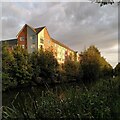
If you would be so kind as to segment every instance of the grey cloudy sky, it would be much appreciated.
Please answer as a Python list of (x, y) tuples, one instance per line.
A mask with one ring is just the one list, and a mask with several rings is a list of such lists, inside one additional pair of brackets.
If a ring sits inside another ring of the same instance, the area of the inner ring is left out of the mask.
[(16, 38), (15, 37), (16, 35), (25, 23), (26, 24), (33, 26), (33, 27), (46, 26), (52, 38), (53, 38), (67, 45), (71, 48), (75, 50), (80, 52), (91, 45), (95, 45), (100, 50), (102, 54), (111, 65), (114, 66), (117, 64), (118, 60), (118, 9), (117, 5), (109, 5), (101, 7), (97, 4), (85, 2), (44, 2), (6, 2), (2, 3), (2, 39)]

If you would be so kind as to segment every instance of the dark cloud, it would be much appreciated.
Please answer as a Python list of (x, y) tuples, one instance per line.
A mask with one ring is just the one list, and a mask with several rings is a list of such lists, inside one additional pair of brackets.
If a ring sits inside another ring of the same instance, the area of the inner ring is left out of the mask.
[(91, 3), (85, 2), (87, 3), (79, 2), (74, 3), (66, 2), (61, 2), (63, 3), (55, 2), (45, 2), (47, 3), (41, 2), (19, 2), (15, 3), (3, 3), (2, 6), (2, 31), (4, 31), (2, 35), (3, 39), (14, 38), (23, 25), (26, 23), (34, 27), (45, 26), (47, 26), (49, 32), (51, 36), (52, 37), (61, 42), (71, 47), (71, 48), (80, 52), (92, 44), (96, 45), (102, 52), (103, 55), (105, 55), (113, 66), (117, 63), (117, 58), (113, 60), (110, 60), (110, 52), (106, 52), (105, 49), (112, 52), (111, 53), (112, 55), (116, 55), (117, 57), (117, 51), (113, 53), (111, 48), (117, 44), (118, 28), (117, 30), (118, 22), (118, 16), (117, 6), (113, 5), (109, 5), (101, 7), (100, 8), (98, 4)]

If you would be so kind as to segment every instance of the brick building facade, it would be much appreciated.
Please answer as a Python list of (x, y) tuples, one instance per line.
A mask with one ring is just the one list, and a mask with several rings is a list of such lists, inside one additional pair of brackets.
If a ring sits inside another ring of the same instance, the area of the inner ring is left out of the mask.
[(34, 28), (26, 24), (25, 24), (21, 30), (19, 32), (16, 37), (17, 37), (17, 42), (16, 44), (20, 46), (24, 49), (27, 49), (28, 53), (32, 53), (33, 51), (42, 49), (44, 50), (48, 50), (53, 52), (53, 54), (58, 61), (60, 63), (64, 63), (64, 62), (68, 57), (72, 60), (75, 61), (79, 61), (80, 59), (80, 55), (75, 51), (71, 49), (65, 45), (50, 37), (49, 33), (46, 27), (44, 26), (45, 27)]

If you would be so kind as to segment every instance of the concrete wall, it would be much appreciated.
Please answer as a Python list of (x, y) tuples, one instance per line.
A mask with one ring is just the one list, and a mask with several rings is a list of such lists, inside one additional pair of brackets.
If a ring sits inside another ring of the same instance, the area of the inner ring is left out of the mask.
[(37, 36), (35, 32), (28, 26), (27, 27), (27, 47), (28, 53), (32, 53), (33, 51), (37, 50)]

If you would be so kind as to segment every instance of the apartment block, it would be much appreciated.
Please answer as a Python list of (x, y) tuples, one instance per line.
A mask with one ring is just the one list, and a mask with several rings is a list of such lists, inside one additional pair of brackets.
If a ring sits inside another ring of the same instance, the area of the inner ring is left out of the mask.
[(27, 49), (28, 53), (31, 53), (36, 50), (48, 50), (52, 52), (53, 52), (53, 54), (60, 64), (63, 63), (64, 63), (65, 60), (69, 58), (70, 59), (74, 61), (79, 61), (80, 59), (80, 55), (75, 51), (71, 49), (65, 45), (52, 38), (49, 33), (46, 27), (46, 26), (35, 28), (32, 27), (26, 24), (25, 24), (19, 32), (16, 37), (17, 37), (17, 43), (15, 43), (12, 47), (15, 45), (19, 45), (20, 46), (24, 49)]

